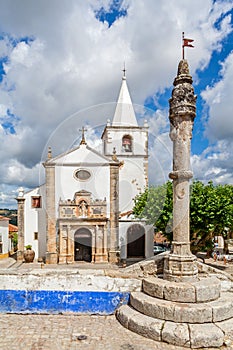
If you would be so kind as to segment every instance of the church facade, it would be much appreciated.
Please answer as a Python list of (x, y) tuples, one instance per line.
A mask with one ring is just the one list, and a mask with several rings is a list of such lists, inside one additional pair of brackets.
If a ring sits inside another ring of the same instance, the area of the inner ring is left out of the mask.
[(82, 138), (79, 146), (54, 158), (49, 147), (47, 158), (43, 165), (45, 169), (45, 184), (25, 194), (22, 188), (17, 196), (19, 238), (18, 247), (19, 251), (18, 258), (23, 260), (23, 250), (26, 245), (31, 245), (36, 254), (36, 258), (42, 258), (48, 263), (72, 263), (76, 261), (84, 261), (96, 263), (108, 262), (113, 263), (130, 258), (145, 258), (153, 255), (153, 230), (143, 222), (133, 219), (131, 212), (134, 204), (133, 200), (137, 194), (144, 191), (148, 184), (148, 125), (145, 121), (143, 126), (139, 126), (136, 117), (124, 74), (112, 122), (108, 120), (102, 134), (102, 152), (98, 152), (94, 149), (88, 146), (88, 142), (85, 138), (84, 127), (82, 131)]

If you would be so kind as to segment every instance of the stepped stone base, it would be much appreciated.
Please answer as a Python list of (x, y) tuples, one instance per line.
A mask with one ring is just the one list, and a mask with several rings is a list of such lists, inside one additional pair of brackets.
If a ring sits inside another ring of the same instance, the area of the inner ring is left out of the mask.
[(175, 345), (196, 349), (197, 348), (214, 347), (218, 348), (224, 344), (228, 337), (232, 337), (233, 321), (233, 293), (229, 292), (222, 292), (220, 296), (220, 281), (215, 277), (199, 279), (199, 281), (190, 283), (177, 283), (164, 280), (154, 277), (149, 277), (143, 280), (143, 292), (131, 292), (130, 301), (130, 305), (123, 305), (117, 311), (116, 317), (123, 326), (145, 337)]
[(181, 283), (171, 282), (166, 280), (153, 277), (149, 277), (143, 280), (143, 291), (147, 294), (157, 298), (173, 301), (189, 303), (197, 303), (206, 302), (218, 299), (220, 297), (221, 285), (220, 281), (215, 277), (201, 278), (197, 281), (193, 282)]

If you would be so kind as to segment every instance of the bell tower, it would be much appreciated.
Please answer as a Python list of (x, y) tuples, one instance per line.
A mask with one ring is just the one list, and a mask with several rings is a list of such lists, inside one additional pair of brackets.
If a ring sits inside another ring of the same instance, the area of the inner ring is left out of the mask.
[(135, 114), (128, 88), (124, 68), (123, 73), (122, 82), (112, 122), (112, 124), (109, 119), (102, 135), (103, 149), (104, 156), (111, 157), (113, 153), (114, 153), (122, 164), (119, 175), (119, 208), (121, 213), (125, 213), (133, 209), (134, 204), (133, 200), (137, 194), (144, 191), (148, 184), (148, 123), (145, 121), (143, 126), (139, 126)]

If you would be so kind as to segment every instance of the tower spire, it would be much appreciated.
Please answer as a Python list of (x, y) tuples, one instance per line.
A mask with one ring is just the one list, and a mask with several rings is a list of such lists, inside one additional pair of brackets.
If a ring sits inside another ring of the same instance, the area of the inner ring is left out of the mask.
[(118, 98), (116, 107), (112, 124), (112, 126), (138, 126), (133, 106), (127, 85), (125, 71), (126, 73), (125, 62), (124, 64), (122, 82), (119, 95)]

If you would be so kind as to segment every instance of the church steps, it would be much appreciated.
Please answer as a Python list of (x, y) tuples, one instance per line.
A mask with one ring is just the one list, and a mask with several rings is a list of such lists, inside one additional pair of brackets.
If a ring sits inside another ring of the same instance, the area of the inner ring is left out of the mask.
[(152, 297), (144, 293), (140, 292), (132, 292), (130, 298), (130, 305), (135, 309), (145, 315), (156, 318), (180, 323), (184, 322), (191, 323), (209, 323), (213, 322), (222, 321), (233, 317), (233, 304), (232, 295), (229, 293), (222, 293), (221, 297), (217, 300), (209, 302), (203, 303), (183, 303), (165, 300)]

